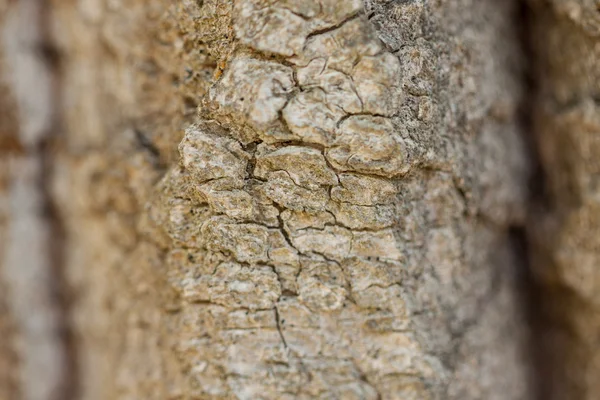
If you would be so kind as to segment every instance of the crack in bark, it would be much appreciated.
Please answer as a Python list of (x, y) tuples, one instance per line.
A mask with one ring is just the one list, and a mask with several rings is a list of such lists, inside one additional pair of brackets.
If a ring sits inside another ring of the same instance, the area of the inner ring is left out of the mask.
[(364, 15), (364, 11), (360, 11), (356, 13), (349, 16), (344, 20), (339, 23), (329, 27), (313, 31), (306, 36), (303, 51), (305, 51), (310, 38), (317, 36), (325, 34), (336, 30), (340, 28), (347, 23), (352, 21)]

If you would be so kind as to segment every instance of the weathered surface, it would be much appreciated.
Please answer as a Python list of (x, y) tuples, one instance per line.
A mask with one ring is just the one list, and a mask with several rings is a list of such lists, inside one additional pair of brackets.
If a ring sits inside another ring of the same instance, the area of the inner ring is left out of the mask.
[(51, 66), (45, 52), (46, 46), (43, 3), (34, 1), (0, 2), (0, 92), (0, 306), (1, 310), (0, 333), (2, 343), (0, 347), (0, 398), (13, 399), (61, 399), (69, 392), (70, 373), (64, 336), (66, 323), (57, 292), (61, 290), (54, 270), (57, 239), (51, 220), (46, 182), (50, 172), (49, 145), (55, 122), (54, 90)]
[[(8, 172), (8, 154), (13, 152), (18, 134), (18, 127), (15, 102), (6, 74), (7, 65), (4, 48), (0, 47), (0, 186), (0, 243), (5, 243), (6, 239), (10, 212), (8, 205), (8, 189), (10, 180)], [(9, 310), (9, 299), (6, 288), (6, 281), (3, 274), (4, 262), (0, 262), (0, 335), (1, 339), (0, 344), (0, 398), (16, 398), (18, 394), (18, 362), (15, 352), (15, 325), (12, 315)], [(8, 7), (7, 2), (0, 2), (0, 30), (5, 26)], [(6, 246), (0, 244), (0, 261), (5, 257)]]
[[(506, 229), (523, 218), (524, 184), (527, 175), (515, 119), (520, 84), (509, 71), (518, 64), (510, 36), (511, 5), (483, 4), (367, 3), (344, 1), (299, 4), (240, 0), (233, 7), (234, 40), (223, 70), (204, 101), (199, 122), (188, 128), (179, 148), (182, 162), (162, 179), (160, 196), (150, 206), (157, 237), (170, 237), (161, 245), (168, 248), (171, 279), (182, 298), (180, 313), (188, 328), (177, 347), (191, 393), (196, 397), (275, 398), (527, 398), (526, 371), (520, 353), (519, 315), (514, 302)], [(469, 30), (483, 14), (492, 21), (473, 38)]]
[(204, 37), (228, 32), (226, 8), (221, 1), (206, 2), (202, 10), (193, 2), (136, 1), (114, 2), (92, 0), (88, 1), (58, 1), (53, 3), (54, 30), (61, 59), (64, 138), (56, 162), (54, 193), (63, 217), (68, 241), (65, 272), (74, 293), (72, 319), (76, 334), (80, 397), (87, 399), (110, 399), (169, 398), (184, 393), (183, 385), (177, 381), (180, 371), (173, 349), (180, 337), (178, 321), (169, 314), (176, 306), (168, 280), (164, 249), (155, 244), (157, 239), (137, 228), (154, 186), (164, 172), (164, 165), (172, 165), (183, 127), (192, 122), (199, 99), (206, 93), (215, 67), (215, 54), (220, 54), (222, 45), (216, 39), (203, 45)]
[(138, 1), (73, 0), (53, 2), (52, 22), (61, 58), (64, 136), (54, 161), (53, 196), (64, 221), (67, 242), (64, 272), (75, 294), (72, 311), (82, 399), (232, 399), (340, 398), (347, 399), (522, 399), (529, 398), (522, 318), (515, 302), (514, 259), (507, 237), (509, 226), (522, 223), (527, 172), (516, 116), (520, 96), (518, 48), (513, 26), (514, 2), (480, 1), (272, 0)]
[(597, 1), (575, 0), (533, 3), (534, 43), (538, 92), (536, 97), (535, 132), (543, 170), (546, 193), (545, 203), (537, 205), (537, 212), (532, 215), (530, 227), (532, 241), (535, 245), (535, 270), (545, 292), (546, 310), (550, 323), (544, 328), (546, 352), (553, 355), (552, 369), (547, 381), (552, 383), (545, 398), (560, 399), (595, 399), (600, 391), (600, 351), (596, 342), (600, 331), (600, 274), (598, 269), (600, 250), (598, 239), (600, 232), (600, 212), (598, 191), (600, 143), (600, 18)]
[[(9, 155), (19, 150), (18, 127), (15, 101), (6, 74), (7, 67), (3, 51), (0, 50), (0, 192), (0, 260), (5, 260), (8, 224), (10, 219), (9, 194), (10, 179), (9, 170)], [(9, 298), (6, 279), (4, 275), (4, 262), (0, 261), (0, 339), (0, 388), (0, 398), (5, 399), (18, 398), (18, 380), (19, 364), (16, 356), (15, 329), (15, 321), (10, 311)], [(0, 2), (0, 30), (4, 26), (8, 5)]]

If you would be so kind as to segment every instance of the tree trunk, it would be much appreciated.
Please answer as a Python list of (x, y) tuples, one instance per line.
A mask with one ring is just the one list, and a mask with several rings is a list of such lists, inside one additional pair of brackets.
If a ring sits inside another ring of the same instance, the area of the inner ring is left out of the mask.
[(549, 371), (546, 398), (559, 399), (596, 399), (600, 390), (600, 350), (597, 345), (600, 332), (600, 275), (598, 271), (600, 256), (598, 237), (600, 230), (600, 214), (598, 190), (600, 143), (600, 33), (599, 2), (591, 0), (533, 1), (533, 45), (535, 52), (535, 73), (537, 89), (534, 125), (540, 156), (545, 194), (532, 215), (530, 226), (530, 236), (534, 245), (534, 269), (543, 289), (547, 323), (542, 336), (550, 360), (545, 363), (553, 367)]
[[(27, 259), (22, 268), (47, 276), (45, 291), (58, 286), (63, 297), (46, 299), (46, 316), (60, 311), (58, 328), (47, 322), (57, 373), (37, 378), (44, 383), (40, 393), (27, 394), (28, 369), (20, 367), (22, 398), (145, 399), (313, 399), (531, 399), (526, 326), (515, 280), (521, 261), (511, 241), (510, 229), (524, 225), (529, 167), (520, 127), (522, 57), (517, 29), (518, 1), (473, 0), (399, 1), (369, 0), (256, 0), (152, 1), (65, 0), (51, 2), (43, 13), (41, 38), (52, 38), (48, 71), (55, 83), (49, 106), (60, 115), (61, 125), (52, 127), (45, 145), (27, 142), (27, 133), (15, 127), (25, 152), (10, 157), (38, 165), (26, 185), (49, 210), (40, 221), (50, 238), (30, 239), (54, 245), (53, 257)], [(14, 285), (20, 250), (28, 238), (14, 236), (3, 253), (3, 283)], [(34, 213), (26, 201), (11, 201), (0, 235), (10, 235), (20, 216)], [(27, 337), (27, 321), (12, 294), (7, 298), (15, 338)], [(1, 189), (4, 196), (17, 196), (25, 165)], [(36, 352), (25, 339), (18, 365), (41, 366), (27, 354)], [(23, 104), (39, 95), (14, 91)], [(0, 345), (0, 357), (14, 348)]]

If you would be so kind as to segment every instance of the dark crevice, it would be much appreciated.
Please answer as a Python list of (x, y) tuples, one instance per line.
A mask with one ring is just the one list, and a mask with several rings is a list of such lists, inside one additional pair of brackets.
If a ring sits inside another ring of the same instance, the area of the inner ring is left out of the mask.
[(156, 160), (160, 160), (160, 152), (156, 146), (152, 142), (140, 129), (134, 128), (135, 137), (139, 145), (144, 149)]
[(43, 143), (39, 155), (42, 165), (42, 172), (40, 176), (39, 185), (44, 201), (44, 217), (49, 230), (48, 257), (50, 265), (51, 286), (50, 290), (57, 312), (59, 332), (59, 337), (62, 342), (62, 349), (65, 363), (64, 380), (61, 384), (56, 400), (73, 400), (78, 398), (78, 369), (76, 340), (71, 321), (71, 309), (74, 302), (73, 295), (64, 270), (66, 262), (66, 231), (62, 217), (51, 192), (51, 186), (54, 172), (54, 156), (55, 150), (51, 140)]
[(511, 247), (515, 256), (516, 268), (515, 276), (518, 301), (522, 308), (527, 330), (526, 346), (523, 350), (528, 361), (530, 374), (529, 381), (532, 393), (532, 399), (548, 399), (552, 397), (548, 390), (550, 386), (544, 383), (549, 376), (549, 361), (543, 345), (544, 329), (543, 304), (542, 291), (535, 277), (533, 266), (533, 247), (530, 242), (527, 227), (532, 221), (539, 217), (539, 209), (547, 208), (548, 198), (547, 190), (545, 186), (545, 173), (541, 165), (535, 141), (534, 118), (537, 89), (537, 85), (535, 77), (535, 53), (532, 41), (533, 17), (530, 4), (525, 0), (519, 0), (517, 4), (517, 14), (514, 19), (521, 48), (521, 57), (522, 61), (521, 78), (523, 94), (519, 107), (518, 122), (522, 132), (531, 171), (527, 184), (528, 195), (527, 216), (521, 224), (510, 228), (508, 234)]
[(274, 308), (276, 324), (278, 333), (279, 333), (282, 343), (287, 350), (288, 346), (282, 331), (281, 327), (282, 323), (277, 307), (275, 306)]
[(531, 266), (531, 248), (526, 229), (522, 226), (512, 226), (508, 232), (510, 245), (515, 256), (516, 269), (515, 278), (518, 304), (521, 306), (522, 316), (527, 326), (527, 335), (524, 345), (525, 358), (529, 363), (529, 383), (531, 388), (533, 400), (546, 400), (551, 398), (551, 393), (548, 393), (549, 385), (545, 384), (545, 377), (550, 375), (548, 356), (542, 345), (544, 334), (544, 316), (541, 308), (542, 298), (542, 291), (535, 279)]
[(540, 156), (536, 142), (534, 120), (536, 99), (538, 91), (538, 86), (534, 71), (536, 55), (534, 49), (532, 41), (532, 27), (533, 21), (532, 11), (526, 0), (520, 0), (519, 6), (518, 24), (523, 63), (522, 68), (522, 84), (523, 96), (519, 110), (518, 118), (523, 134), (523, 139), (525, 143), (531, 172), (528, 182), (529, 203), (537, 208), (547, 208), (550, 197), (547, 190), (545, 177), (547, 175), (540, 161)]
[(47, 132), (43, 135), (43, 139), (36, 150), (42, 166), (42, 170), (38, 183), (44, 204), (44, 217), (49, 231), (48, 254), (51, 282), (51, 292), (57, 312), (59, 335), (61, 342), (64, 361), (64, 371), (62, 371), (62, 382), (56, 394), (56, 400), (74, 400), (80, 398), (78, 354), (77, 343), (72, 318), (72, 307), (74, 303), (74, 297), (66, 275), (67, 251), (67, 237), (65, 223), (53, 195), (53, 185), (56, 159), (60, 144), (60, 134), (62, 130), (62, 116), (59, 109), (62, 96), (62, 72), (61, 67), (62, 55), (53, 41), (50, 2), (42, 1), (39, 9), (39, 14), (35, 16), (38, 20), (41, 28), (41, 35), (39, 39), (38, 48), (39, 55), (50, 73), (53, 99), (52, 119)]
[(360, 12), (356, 13), (347, 17), (346, 19), (339, 23), (335, 25), (325, 28), (316, 30), (307, 35), (305, 43), (308, 43), (311, 38), (319, 35), (326, 34), (330, 32), (334, 31), (340, 28), (347, 23), (356, 19), (362, 16), (364, 12)]

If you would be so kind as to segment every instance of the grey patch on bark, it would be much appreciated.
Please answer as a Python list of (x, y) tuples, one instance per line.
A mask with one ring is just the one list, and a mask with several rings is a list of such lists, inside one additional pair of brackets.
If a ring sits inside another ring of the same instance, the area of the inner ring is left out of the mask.
[(55, 89), (54, 60), (46, 23), (48, 8), (37, 2), (24, 0), (9, 5), (5, 16), (3, 49), (7, 81), (17, 103), (19, 153), (10, 154), (6, 163), (8, 167), (8, 197), (9, 217), (2, 268), (3, 280), (8, 288), (7, 301), (11, 317), (15, 320), (16, 352), (20, 360), (18, 367), (20, 394), (27, 399), (70, 399), (76, 386), (76, 367), (73, 363), (71, 343), (69, 337), (68, 307), (64, 297), (66, 289), (62, 281), (62, 234), (58, 215), (53, 212), (51, 188), (53, 155), (52, 136), (55, 132), (58, 108), (55, 102)]

